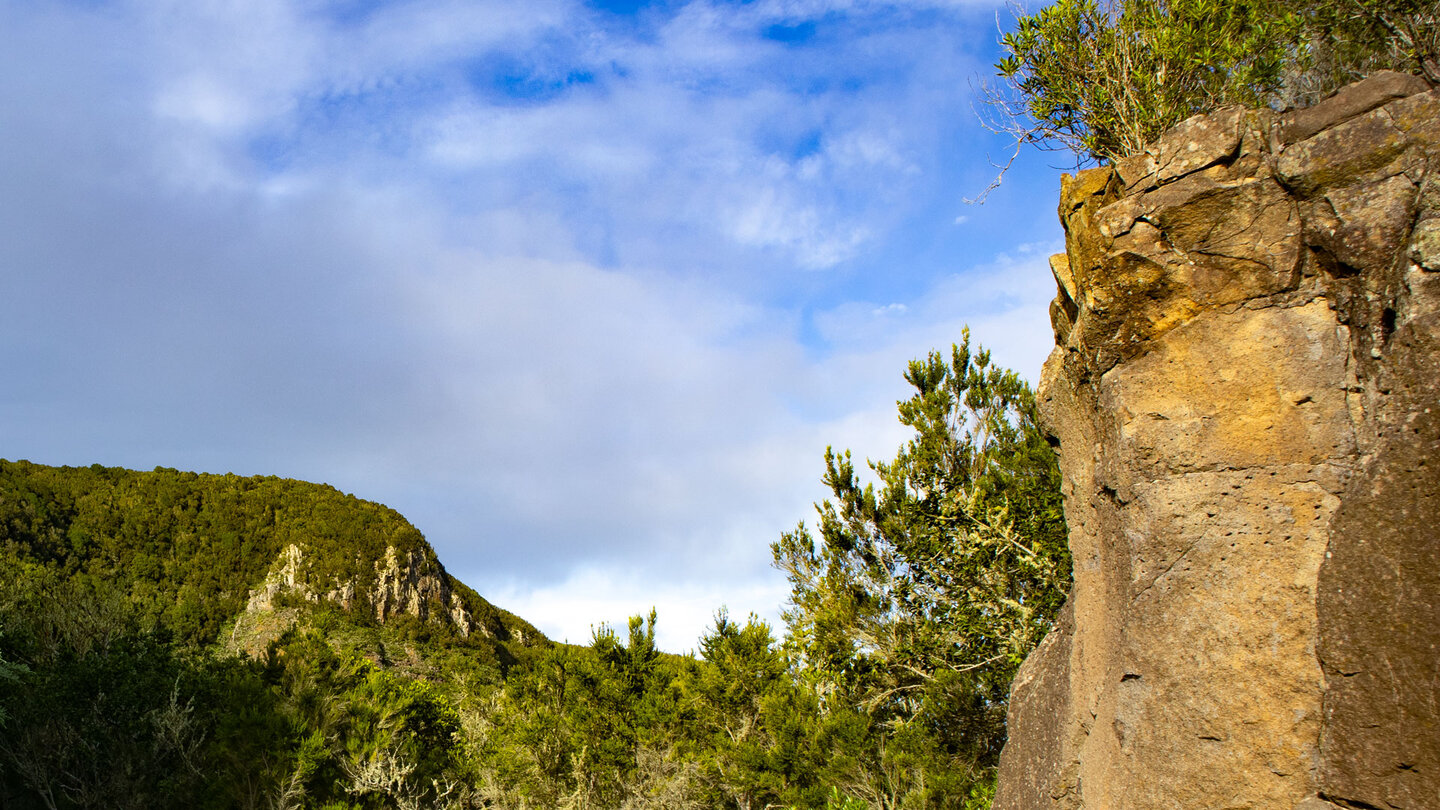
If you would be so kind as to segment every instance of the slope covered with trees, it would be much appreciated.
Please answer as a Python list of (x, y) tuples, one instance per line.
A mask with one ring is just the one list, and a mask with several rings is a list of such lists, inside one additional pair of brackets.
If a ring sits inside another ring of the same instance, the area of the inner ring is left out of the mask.
[[(35, 588), (47, 588), (47, 580), (64, 581), (69, 588), (121, 591), (143, 626), (162, 626), (179, 641), (193, 646), (213, 642), (230, 627), (288, 547), (294, 546), (303, 558), (296, 597), (334, 592), (350, 622), (367, 625), (384, 595), (385, 560), (394, 557), (435, 573), (481, 630), (469, 644), (500, 662), (512, 660), (520, 638), (542, 638), (531, 625), (494, 606), (445, 574), (420, 532), (393, 509), (343, 494), (329, 486), (273, 477), (198, 474), (162, 468), (144, 473), (95, 465), (84, 468), (50, 467), (23, 462), (0, 461), (0, 558), (19, 580), (35, 579)], [(414, 630), (423, 634), (470, 634), (445, 618), (451, 605), (424, 605), (433, 620)]]
[[(439, 604), (428, 619), (376, 610), (372, 594), (385, 594), (386, 562), (398, 557), (446, 576), (420, 533), (392, 509), (344, 495), (330, 487), (277, 478), (204, 475), (161, 469), (145, 473), (106, 467), (62, 468), (0, 461), (0, 676), (0, 805), (22, 807), (205, 807), (322, 806), (338, 801), (358, 807), (433, 804), (465, 782), (451, 675), (497, 679), (546, 641), (537, 630), (452, 580), (450, 591), (472, 621), (464, 628)], [(276, 620), (275, 639), (258, 657), (236, 656), (227, 645), (287, 548), (304, 561), (298, 588), (281, 589), (262, 611)], [(346, 604), (315, 596), (329, 586), (355, 597)]]

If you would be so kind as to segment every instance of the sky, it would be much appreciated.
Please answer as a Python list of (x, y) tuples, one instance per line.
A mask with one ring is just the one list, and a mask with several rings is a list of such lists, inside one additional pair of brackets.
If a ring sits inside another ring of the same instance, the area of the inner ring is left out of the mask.
[(276, 475), (320, 482), (399, 510), (427, 536), (449, 572), (558, 640), (588, 643), (593, 627), (656, 610), (659, 645), (690, 651), (718, 608), (779, 623), (789, 584), (771, 565), (770, 544), (802, 520), (812, 523), (826, 446), (888, 460), (908, 435), (895, 416), (907, 361), (958, 341), (965, 325), (996, 359), (1034, 382), (1053, 342), (1046, 312), (1055, 289), (1045, 259), (1063, 246), (1055, 211), (1060, 173), (1054, 154), (1024, 152), (983, 206), (966, 203), (987, 187), (1012, 145), (980, 124), (976, 91), (991, 77), (1008, 8), (990, 0), (604, 0), (0, 0), (0, 457), (40, 463)]

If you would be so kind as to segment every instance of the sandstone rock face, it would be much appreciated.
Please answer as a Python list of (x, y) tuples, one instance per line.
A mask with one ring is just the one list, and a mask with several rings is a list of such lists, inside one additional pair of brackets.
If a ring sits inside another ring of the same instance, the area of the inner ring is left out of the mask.
[(1414, 77), (1381, 73), (1307, 110), (1290, 113), (1229, 109), (1183, 123), (1141, 155), (1064, 180), (1060, 210), (1068, 252), (1051, 260), (1060, 291), (1051, 309), (1058, 345), (1045, 365), (1040, 391), (1045, 419), (1059, 441), (1076, 584), (1061, 622), (1016, 676), (996, 808), (1168, 808), (1440, 808), (1440, 93)]

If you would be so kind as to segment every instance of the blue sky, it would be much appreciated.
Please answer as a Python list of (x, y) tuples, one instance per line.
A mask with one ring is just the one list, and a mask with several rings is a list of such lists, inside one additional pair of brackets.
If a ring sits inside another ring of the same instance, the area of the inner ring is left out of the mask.
[(275, 475), (319, 481), (399, 509), (427, 535), (452, 573), (561, 640), (588, 641), (591, 625), (658, 608), (661, 644), (689, 650), (717, 607), (776, 619), (788, 589), (769, 565), (769, 543), (812, 513), (827, 444), (886, 459), (906, 436), (893, 417), (906, 361), (957, 340), (966, 323), (999, 360), (1034, 380), (1051, 343), (1045, 310), (1054, 288), (1044, 259), (1059, 248), (1055, 155), (1026, 154), (982, 207), (964, 203), (987, 185), (1009, 145), (979, 125), (972, 95), (992, 71), (1003, 4), (968, 0), (785, 0), (646, 2), (396, 0), (0, 0), (0, 347), (7, 383), (0, 395), (0, 458)]

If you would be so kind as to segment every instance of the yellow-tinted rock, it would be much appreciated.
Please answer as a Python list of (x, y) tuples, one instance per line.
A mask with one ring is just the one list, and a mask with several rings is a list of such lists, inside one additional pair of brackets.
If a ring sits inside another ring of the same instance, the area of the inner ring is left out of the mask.
[(1120, 445), (1112, 449), (1129, 471), (1145, 476), (1294, 464), (1314, 464), (1354, 455), (1355, 444), (1346, 403), (1348, 338), (1324, 298), (1301, 306), (1205, 313), (1174, 334), (1155, 342), (1147, 353), (1105, 375), (1099, 391), (1099, 406), (1119, 422)]
[(1042, 415), (1058, 439), (1076, 583), (1063, 618), (1017, 675), (995, 810), (1215, 808), (1440, 807), (1440, 516), (1440, 280), (1434, 246), (1440, 220), (1440, 92), (1392, 73), (1346, 92), (1310, 113), (1286, 115), (1269, 138), (1270, 112), (1229, 110), (1186, 122), (1136, 159), (1064, 179), (1059, 213), (1067, 235), (1067, 253), (1051, 263), (1060, 290), (1052, 310), (1058, 344), (1045, 366), (1039, 391)]

